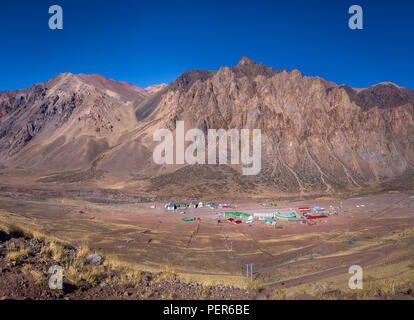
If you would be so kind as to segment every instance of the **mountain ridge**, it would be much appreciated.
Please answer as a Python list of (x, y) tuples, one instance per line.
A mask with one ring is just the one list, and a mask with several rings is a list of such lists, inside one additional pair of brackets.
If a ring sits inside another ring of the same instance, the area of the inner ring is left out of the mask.
[[(37, 84), (27, 89), (0, 92), (0, 162), (10, 167), (17, 166), (59, 172), (96, 169), (131, 188), (154, 193), (178, 192), (169, 179), (146, 180), (133, 177), (166, 177), (178, 170), (184, 175), (192, 176), (195, 170), (181, 166), (156, 166), (152, 160), (152, 151), (156, 145), (151, 136), (157, 129), (166, 128), (174, 132), (176, 120), (186, 121), (186, 128), (200, 128), (205, 132), (209, 129), (252, 128), (261, 129), (263, 138), (262, 153), (262, 172), (256, 177), (236, 177), (240, 167), (230, 165), (235, 171), (218, 169), (223, 178), (239, 192), (282, 192), (305, 193), (319, 191), (330, 193), (339, 190), (358, 188), (402, 175), (414, 166), (414, 91), (391, 83), (380, 83), (365, 89), (357, 89), (327, 81), (321, 78), (304, 76), (297, 70), (277, 70), (244, 57), (235, 67), (221, 67), (218, 71), (198, 70), (186, 71), (170, 84), (142, 89), (125, 82), (112, 80), (99, 75), (75, 75), (68, 73), (61, 74), (44, 83)], [(203, 178), (195, 190), (209, 189)], [(225, 187), (211, 187), (211, 193)], [(216, 175), (209, 168), (205, 175)]]

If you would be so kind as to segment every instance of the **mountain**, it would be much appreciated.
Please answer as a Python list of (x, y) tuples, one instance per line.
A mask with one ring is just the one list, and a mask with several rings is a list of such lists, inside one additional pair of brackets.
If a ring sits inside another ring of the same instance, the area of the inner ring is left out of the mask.
[(166, 84), (164, 83), (162, 84), (156, 85), (152, 85), (144, 89), (148, 94), (154, 94), (160, 91), (169, 85)]
[[(298, 71), (277, 70), (244, 57), (236, 67), (221, 67), (218, 71), (194, 70), (186, 71), (169, 85), (152, 86), (144, 89), (98, 76), (62, 74), (45, 83), (38, 84), (28, 89), (0, 93), (0, 160), (6, 168), (20, 167), (50, 171), (39, 183), (91, 181), (109, 187), (121, 184), (123, 188), (160, 196), (183, 195), (230, 194), (325, 193), (366, 188), (390, 178), (402, 177), (414, 167), (414, 91), (391, 83), (381, 83), (365, 89), (357, 89), (327, 81), (318, 77), (305, 77)], [(153, 132), (161, 127), (175, 131), (176, 120), (184, 120), (186, 128), (215, 129), (246, 128), (262, 130), (262, 169), (260, 175), (249, 177), (242, 176), (239, 165), (157, 166), (152, 159), (152, 152), (157, 144), (153, 140)]]

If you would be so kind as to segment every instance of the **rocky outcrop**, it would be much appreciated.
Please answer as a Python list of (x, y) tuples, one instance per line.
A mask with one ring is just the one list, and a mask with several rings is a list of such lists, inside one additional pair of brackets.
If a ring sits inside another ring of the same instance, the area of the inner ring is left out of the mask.
[(332, 191), (340, 189), (358, 187), (387, 178), (403, 175), (414, 163), (414, 152), (413, 91), (390, 83), (381, 84), (365, 89), (355, 89), (345, 86), (337, 86), (320, 78), (302, 77), (299, 71), (274, 70), (243, 57), (238, 66), (231, 68), (223, 67), (217, 73), (184, 75), (186, 85), (170, 87), (148, 118), (162, 120), (167, 128), (173, 128), (176, 121), (185, 119), (189, 126), (203, 129), (258, 128), (262, 130), (263, 140), (263, 155), (262, 174), (256, 179), (258, 184), (263, 183), (279, 190), (290, 192)]

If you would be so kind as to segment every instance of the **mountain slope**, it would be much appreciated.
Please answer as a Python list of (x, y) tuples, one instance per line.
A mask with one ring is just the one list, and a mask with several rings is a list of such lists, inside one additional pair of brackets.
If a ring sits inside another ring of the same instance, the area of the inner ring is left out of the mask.
[[(389, 83), (383, 83), (364, 89), (356, 89), (326, 81), (317, 77), (302, 77), (299, 71), (276, 70), (244, 57), (235, 67), (223, 67), (217, 71), (190, 70), (185, 72), (168, 86), (164, 85), (143, 89), (96, 75), (91, 76), (64, 74), (29, 89), (0, 93), (0, 158), (3, 163), (60, 172), (93, 168), (102, 172), (104, 176), (113, 175), (131, 188), (157, 194), (197, 194), (234, 192), (241, 193), (284, 192), (291, 193), (332, 192), (363, 187), (402, 175), (414, 167), (414, 91)], [(241, 177), (241, 167), (232, 165), (227, 169), (223, 166), (200, 167), (196, 171), (203, 174), (195, 174), (194, 168), (185, 165), (159, 166), (152, 161), (152, 152), (157, 144), (153, 140), (153, 132), (161, 127), (175, 131), (176, 120), (184, 120), (186, 129), (199, 128), (205, 132), (209, 129), (249, 128), (262, 130), (262, 172), (256, 177)], [(180, 182), (182, 188), (176, 189), (177, 176), (187, 177)], [(222, 177), (221, 182), (210, 180), (212, 176)]]
[(314, 190), (331, 191), (353, 187), (360, 187), (369, 182), (377, 182), (390, 177), (399, 176), (414, 165), (413, 91), (390, 83), (381, 84), (365, 89), (354, 89), (344, 86), (336, 86), (319, 78), (302, 77), (299, 71), (277, 71), (243, 57), (238, 66), (231, 68), (223, 67), (218, 72), (200, 75), (198, 71), (191, 77), (185, 74), (185, 79), (191, 78), (189, 85), (170, 88), (162, 97), (155, 109), (144, 120), (158, 120), (163, 122), (163, 127), (174, 128), (176, 119), (184, 120), (189, 128), (200, 128), (205, 131), (210, 128), (260, 128), (264, 139), (262, 147), (263, 155), (262, 174), (256, 179), (256, 183), (270, 185), (277, 190), (300, 192), (310, 192)]
[(47, 82), (38, 84), (28, 89), (0, 93), (0, 119), (1, 123), (0, 138), (0, 153), (3, 160), (11, 160), (23, 166), (43, 167), (47, 169), (65, 170), (86, 167), (100, 154), (116, 141), (123, 131), (136, 126), (134, 107), (149, 95), (144, 90), (125, 83), (121, 83), (96, 75), (75, 75), (67, 73), (59, 75)]

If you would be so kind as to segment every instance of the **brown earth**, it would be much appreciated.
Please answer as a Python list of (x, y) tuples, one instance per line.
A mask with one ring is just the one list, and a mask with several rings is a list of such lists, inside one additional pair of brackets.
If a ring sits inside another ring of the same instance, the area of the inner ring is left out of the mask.
[[(173, 268), (183, 282), (196, 282), (209, 286), (226, 284), (244, 288), (250, 286), (258, 288), (257, 298), (272, 298), (275, 292), (282, 290), (286, 293), (294, 293), (298, 299), (304, 291), (309, 296), (321, 298), (315, 287), (323, 284), (324, 292), (340, 290), (344, 297), (355, 298), (348, 290), (348, 268), (352, 265), (363, 266), (365, 276), (373, 285), (388, 286), (392, 281), (392, 292), (382, 293), (382, 297), (412, 290), (414, 253), (413, 248), (414, 196), (396, 191), (381, 194), (343, 199), (343, 209), (338, 216), (331, 216), (313, 226), (292, 222), (278, 221), (276, 228), (257, 222), (250, 226), (244, 224), (237, 226), (225, 223), (221, 228), (216, 224), (218, 210), (205, 209), (187, 210), (185, 215), (168, 212), (162, 209), (150, 209), (150, 203), (101, 204), (69, 199), (25, 200), (18, 198), (0, 198), (0, 221), (22, 225), (54, 236), (77, 247), (85, 243), (90, 247), (108, 257), (114, 257), (141, 270), (155, 274), (169, 267)], [(323, 198), (308, 200), (278, 200), (278, 211), (306, 205), (339, 206), (340, 199)], [(233, 204), (236, 210), (248, 213), (277, 210), (261, 204), (262, 202), (235, 200)], [(254, 282), (250, 284), (245, 277), (244, 264), (255, 264)], [(182, 216), (194, 216), (201, 219), (197, 222), (180, 222)], [(358, 239), (353, 244), (347, 243), (352, 238)], [(162, 208), (162, 203), (156, 203), (158, 208)]]
[[(178, 280), (160, 281), (154, 279), (155, 275), (148, 272), (143, 272), (139, 281), (131, 282), (128, 286), (117, 284), (118, 279), (123, 277), (122, 271), (112, 270), (105, 270), (102, 281), (98, 280), (93, 282), (83, 280), (78, 283), (73, 283), (64, 276), (63, 290), (53, 290), (48, 287), (48, 280), (50, 276), (48, 269), (53, 265), (60, 265), (56, 261), (42, 253), (42, 249), (45, 245), (42, 241), (22, 237), (18, 235), (10, 235), (0, 230), (0, 300), (39, 300), (104, 300), (108, 299), (115, 300), (121, 299), (125, 300), (148, 299), (178, 299), (182, 300), (195, 299), (213, 299), (217, 300), (238, 299), (250, 299), (255, 297), (255, 292), (251, 290), (246, 290), (225, 286), (205, 286), (195, 283), (184, 283)], [(14, 248), (23, 246), (28, 249), (27, 255), (17, 261), (8, 258), (6, 254)], [(76, 249), (66, 249), (66, 254), (76, 254)], [(111, 277), (114, 284), (107, 284), (104, 277)]]

